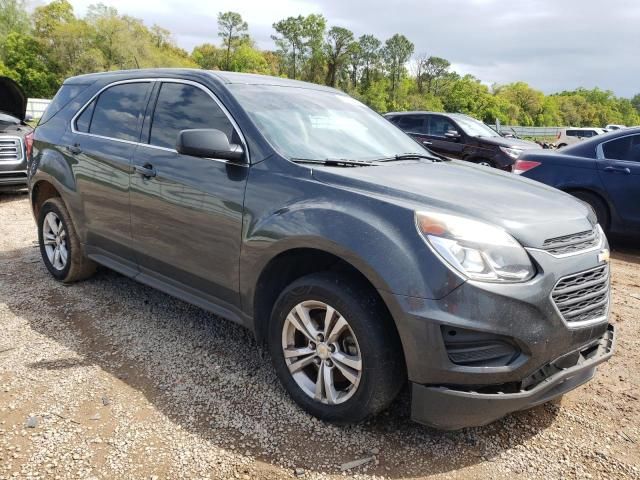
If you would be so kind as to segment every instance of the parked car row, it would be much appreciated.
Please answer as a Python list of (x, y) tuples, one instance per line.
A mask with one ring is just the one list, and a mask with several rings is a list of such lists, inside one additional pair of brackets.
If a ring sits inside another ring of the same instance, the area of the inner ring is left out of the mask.
[[(293, 400), (315, 417), (338, 423), (357, 422), (388, 407), (408, 379), (412, 394), (411, 416), (417, 421), (446, 430), (485, 424), (509, 413), (548, 401), (592, 379), (597, 365), (612, 357), (615, 329), (608, 323), (610, 294), (607, 240), (594, 212), (584, 203), (556, 189), (486, 165), (508, 168), (519, 155), (541, 150), (536, 144), (503, 138), (468, 116), (427, 113), (389, 115), (392, 122), (409, 132), (419, 143), (359, 102), (335, 89), (281, 78), (187, 69), (116, 71), (67, 79), (36, 129), (29, 172), (29, 189), (43, 262), (54, 279), (69, 283), (90, 277), (98, 263), (248, 327), (270, 353), (276, 373)], [(448, 160), (449, 154), (478, 163)]]

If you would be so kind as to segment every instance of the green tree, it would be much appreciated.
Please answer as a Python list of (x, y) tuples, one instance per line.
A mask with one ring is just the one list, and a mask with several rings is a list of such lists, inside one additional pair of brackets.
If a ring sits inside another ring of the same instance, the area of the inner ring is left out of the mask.
[(438, 95), (439, 91), (439, 84), (447, 78), (447, 74), (451, 64), (449, 61), (443, 58), (435, 56), (430, 56), (424, 61), (423, 70), (423, 77), (426, 83), (428, 93)]
[(281, 57), (289, 66), (289, 76), (294, 79), (299, 77), (300, 73), (304, 71), (306, 80), (318, 80), (318, 75), (324, 61), (322, 49), (322, 43), (326, 22), (322, 15), (312, 14), (308, 16), (289, 17), (273, 24), (273, 28), (280, 35), (271, 35), (278, 47)]
[(66, 0), (54, 0), (49, 3), (35, 9), (33, 14), (34, 32), (37, 38), (50, 40), (56, 28), (63, 24), (73, 22), (76, 18), (71, 4)]
[(15, 32), (10, 32), (5, 39), (5, 69), (11, 71), (10, 76), (19, 83), (29, 97), (51, 98), (58, 88), (58, 80), (55, 74), (50, 71), (50, 65), (40, 43), (32, 36)]
[(371, 71), (377, 68), (379, 64), (381, 56), (381, 41), (372, 35), (362, 35), (358, 40), (358, 44), (360, 53), (363, 71), (363, 78), (364, 88), (368, 87), (371, 79)]
[(218, 14), (218, 36), (222, 38), (223, 47), (226, 49), (225, 62), (225, 70), (229, 70), (231, 58), (231, 51), (237, 47), (242, 41), (248, 38), (248, 24), (244, 21), (239, 13), (229, 11), (227, 12)]
[(385, 42), (385, 45), (382, 51), (382, 56), (391, 81), (390, 88), (390, 99), (394, 109), (395, 107), (397, 89), (401, 79), (406, 73), (406, 69), (405, 65), (413, 53), (414, 47), (413, 43), (408, 40), (404, 35), (396, 34)]
[(353, 32), (345, 28), (334, 26), (329, 29), (325, 46), (325, 50), (327, 61), (327, 67), (326, 84), (332, 87), (336, 86), (337, 75), (340, 70), (348, 61), (351, 53), (354, 49), (354, 37)]
[(206, 44), (199, 45), (194, 48), (191, 54), (192, 59), (202, 68), (208, 70), (218, 70), (223, 60), (223, 52), (214, 45), (205, 43)]
[(30, 25), (29, 16), (26, 9), (26, 4), (25, 0), (0, 0), (0, 47), (10, 32), (18, 32), (25, 33), (30, 31)]

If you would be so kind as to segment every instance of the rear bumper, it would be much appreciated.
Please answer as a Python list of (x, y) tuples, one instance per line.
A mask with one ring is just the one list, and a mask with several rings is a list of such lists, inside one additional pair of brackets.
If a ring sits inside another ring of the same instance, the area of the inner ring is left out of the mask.
[(615, 345), (615, 328), (609, 324), (604, 334), (595, 342), (586, 347), (563, 356), (544, 366), (522, 381), (522, 384), (530, 386), (515, 393), (507, 393), (500, 391), (499, 386), (491, 386), (492, 393), (481, 393), (469, 387), (460, 388), (412, 384), (412, 420), (443, 430), (453, 430), (469, 427), (486, 425), (509, 413), (530, 408), (548, 401), (565, 393), (589, 381), (595, 375), (595, 366), (606, 361), (612, 356)]

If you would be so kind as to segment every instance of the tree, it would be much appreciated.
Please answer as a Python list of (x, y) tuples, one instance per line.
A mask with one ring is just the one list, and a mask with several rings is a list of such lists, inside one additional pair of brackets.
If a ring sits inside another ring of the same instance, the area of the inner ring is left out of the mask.
[(369, 85), (371, 79), (370, 77), (372, 69), (376, 68), (380, 60), (380, 55), (381, 41), (372, 35), (362, 35), (358, 40), (358, 44), (360, 52), (363, 69), (363, 80), (365, 88)]
[(76, 19), (72, 5), (66, 0), (54, 0), (49, 3), (38, 7), (34, 11), (33, 16), (34, 30), (36, 37), (45, 40), (51, 38), (55, 29), (62, 24), (70, 23)]
[(385, 43), (382, 53), (386, 68), (391, 80), (391, 102), (395, 105), (397, 88), (401, 78), (406, 72), (405, 65), (413, 53), (414, 47), (413, 43), (409, 41), (406, 37), (400, 34), (396, 34), (389, 38)]
[(320, 81), (319, 73), (323, 66), (324, 61), (322, 49), (322, 44), (326, 23), (322, 15), (312, 14), (308, 16), (289, 17), (273, 24), (273, 28), (281, 35), (271, 35), (278, 47), (281, 57), (290, 67), (288, 76), (295, 79), (304, 71), (306, 80), (313, 81)]
[(434, 56), (429, 56), (424, 62), (422, 73), (427, 84), (427, 89), (428, 93), (438, 95), (438, 85), (439, 81), (446, 77), (447, 72), (450, 67), (450, 62), (443, 58)]
[(16, 80), (30, 97), (50, 98), (54, 95), (58, 87), (58, 80), (55, 74), (51, 72), (50, 63), (45, 55), (41, 45), (33, 36), (16, 32), (10, 32), (5, 39), (5, 69), (10, 71), (10, 76)]
[(215, 70), (219, 69), (223, 59), (223, 52), (214, 45), (204, 43), (206, 44), (199, 45), (194, 48), (191, 54), (191, 58), (203, 69), (210, 70)]
[(352, 32), (346, 28), (333, 26), (328, 32), (325, 47), (325, 51), (327, 59), (327, 67), (326, 84), (332, 87), (336, 87), (336, 80), (338, 71), (342, 68), (349, 59), (349, 55), (353, 49), (354, 40), (354, 36)]
[(247, 22), (243, 21), (241, 15), (235, 12), (230, 11), (228, 12), (218, 14), (218, 36), (222, 38), (223, 45), (226, 49), (225, 64), (225, 70), (229, 70), (231, 52), (232, 48), (236, 48), (240, 42), (248, 37), (248, 26)]
[(278, 46), (283, 57), (290, 57), (291, 61), (291, 78), (297, 78), (298, 70), (300, 59), (304, 54), (306, 46), (304, 34), (304, 17), (300, 15), (297, 17), (289, 17), (273, 24), (273, 27), (280, 36), (272, 35), (272, 38)]
[(0, 0), (0, 45), (3, 43), (9, 33), (14, 32), (27, 33), (30, 29), (29, 17), (26, 8), (26, 4), (25, 0)]
[(636, 110), (639, 115), (640, 115), (640, 93), (637, 93), (631, 100), (631, 102), (633, 106)]

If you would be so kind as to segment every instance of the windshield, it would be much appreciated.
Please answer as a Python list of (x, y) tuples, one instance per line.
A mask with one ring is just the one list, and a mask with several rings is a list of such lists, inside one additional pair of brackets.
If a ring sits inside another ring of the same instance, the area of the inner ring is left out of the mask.
[(467, 135), (477, 137), (499, 137), (500, 135), (494, 130), (489, 127), (483, 123), (471, 117), (461, 115), (453, 117), (458, 124), (464, 131)]
[(269, 142), (283, 155), (291, 159), (325, 160), (330, 159), (371, 160), (393, 157), (398, 154), (413, 152), (428, 154), (420, 145), (385, 119), (358, 101), (346, 95), (332, 92), (301, 88), (264, 85), (245, 85), (235, 84), (229, 86), (236, 98)]

